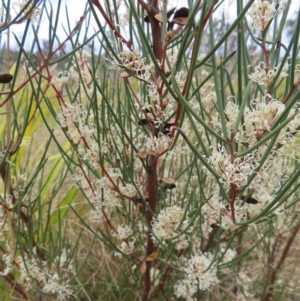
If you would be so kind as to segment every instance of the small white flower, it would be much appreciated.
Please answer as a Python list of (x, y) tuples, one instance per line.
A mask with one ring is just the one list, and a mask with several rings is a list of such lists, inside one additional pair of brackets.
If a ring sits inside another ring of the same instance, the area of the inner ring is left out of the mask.
[(119, 59), (121, 63), (116, 59), (114, 58), (111, 62), (111, 69), (122, 70), (124, 67), (133, 71), (134, 74), (141, 79), (147, 81), (149, 81), (151, 77), (153, 70), (154, 70), (152, 65), (145, 64), (146, 59), (141, 57), (141, 56), (138, 52), (134, 51), (129, 51), (131, 52), (121, 52), (119, 55)]
[(200, 251), (200, 254), (191, 257), (186, 263), (186, 267), (181, 269), (187, 274), (185, 276), (190, 282), (198, 285), (200, 290), (210, 290), (213, 285), (220, 282), (217, 277), (216, 273), (217, 273), (216, 263), (212, 263), (213, 258), (214, 256), (210, 253), (206, 253), (202, 254)]
[(184, 211), (181, 207), (177, 206), (172, 206), (161, 210), (156, 219), (154, 219), (152, 223), (152, 227), (154, 235), (152, 238), (155, 242), (155, 237), (157, 237), (162, 240), (166, 240), (171, 239), (176, 236), (179, 232), (187, 227), (188, 223), (188, 219), (182, 220), (184, 212)]
[[(249, 79), (252, 80), (260, 85), (267, 86), (268, 86), (272, 83), (274, 78), (277, 74), (281, 64), (280, 64), (276, 67), (273, 69), (268, 70), (268, 72), (265, 71), (266, 65), (264, 62), (260, 62), (258, 66), (255, 67), (255, 72), (251, 74), (249, 74)], [(283, 78), (288, 76), (287, 70), (288, 72), (289, 66), (287, 62), (286, 62), (281, 70), (278, 80), (280, 80)]]
[(169, 136), (161, 135), (158, 137), (148, 137), (144, 145), (144, 148), (146, 152), (154, 152), (158, 154), (167, 149), (168, 149), (172, 142), (172, 140)]
[(270, 20), (273, 19), (277, 12), (275, 6), (274, 2), (270, 3), (269, 1), (261, 0), (257, 0), (257, 1), (253, 3), (251, 7), (247, 13), (250, 17), (252, 19), (251, 28), (262, 32), (267, 25)]
[(224, 256), (222, 258), (222, 263), (226, 263), (231, 261), (236, 257), (237, 253), (234, 249), (229, 249), (231, 248), (226, 249), (225, 247), (222, 247), (220, 252), (220, 256)]
[(133, 238), (128, 242), (123, 241), (118, 247), (121, 252), (115, 251), (114, 254), (115, 256), (120, 258), (122, 257), (122, 253), (129, 255), (132, 254), (133, 250), (134, 250), (135, 238)]
[(7, 275), (12, 271), (13, 267), (13, 256), (9, 254), (3, 254), (2, 259), (3, 262), (5, 267), (0, 273), (0, 275), (5, 276)]
[(64, 86), (64, 85), (68, 83), (71, 77), (71, 73), (68, 71), (61, 71), (63, 72), (59, 72), (55, 77), (54, 75), (52, 76), (50, 84), (54, 86), (59, 90), (61, 91)]
[(113, 231), (111, 231), (112, 236), (116, 236), (118, 239), (123, 240), (127, 239), (133, 232), (131, 227), (133, 227), (130, 225), (118, 225), (117, 229), (117, 233), (116, 233)]
[(174, 287), (174, 291), (177, 298), (183, 298), (187, 300), (188, 301), (194, 301), (193, 295), (198, 291), (198, 288), (196, 284), (187, 279), (183, 279), (183, 280), (177, 282), (177, 283)]
[(39, 17), (41, 13), (41, 9), (37, 6), (34, 5), (36, 1), (24, 0), (20, 0), (18, 1), (13, 3), (13, 8), (18, 15), (22, 10), (23, 12), (22, 18), (24, 18), (28, 20), (37, 21), (38, 21)]
[[(248, 154), (242, 158), (235, 158), (232, 162), (231, 155), (227, 153), (225, 147), (218, 145), (218, 148), (213, 148), (212, 155), (207, 159), (210, 164), (214, 169), (221, 177), (220, 182), (225, 184), (229, 187), (233, 183), (239, 188), (247, 184), (248, 177), (253, 173), (258, 164), (256, 156), (252, 153)], [(203, 167), (204, 170), (209, 173), (206, 167)]]
[(150, 271), (150, 275), (152, 284), (154, 287), (159, 285), (159, 282), (160, 270), (156, 269), (152, 267)]

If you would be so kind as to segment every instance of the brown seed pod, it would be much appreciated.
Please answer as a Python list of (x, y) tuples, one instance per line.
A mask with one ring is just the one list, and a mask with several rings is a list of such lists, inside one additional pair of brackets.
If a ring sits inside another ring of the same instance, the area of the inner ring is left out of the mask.
[(174, 15), (173, 19), (178, 18), (187, 18), (189, 14), (189, 9), (185, 7), (183, 7), (177, 10), (176, 11)]
[(0, 83), (1, 83), (5, 84), (10, 82), (13, 78), (14, 77), (10, 74), (0, 74)]
[(144, 151), (139, 151), (137, 154), (140, 159), (146, 159), (147, 157), (147, 153)]
[(255, 204), (259, 203), (255, 198), (249, 197), (245, 200), (246, 203), (251, 204)]
[(179, 9), (175, 12), (172, 22), (173, 24), (175, 23), (181, 25), (186, 25), (188, 22), (189, 9), (185, 7), (183, 7)]
[(148, 123), (147, 119), (141, 119), (138, 121), (138, 125), (143, 126), (147, 125)]
[(156, 20), (162, 23), (163, 23), (163, 18), (162, 14), (157, 14), (154, 16)]
[(179, 18), (174, 18), (172, 23), (175, 23), (181, 25), (186, 25), (188, 22), (188, 18), (177, 17)]
[[(175, 10), (175, 7), (172, 8), (167, 11), (167, 19), (169, 19), (173, 14)], [(155, 19), (162, 23), (163, 22), (163, 18), (162, 14), (157, 14), (153, 17), (155, 17)], [(149, 23), (150, 23), (150, 21), (147, 11), (145, 11), (144, 14), (144, 22)]]
[(120, 77), (125, 78), (132, 76), (131, 75), (125, 71), (121, 73), (120, 76)]

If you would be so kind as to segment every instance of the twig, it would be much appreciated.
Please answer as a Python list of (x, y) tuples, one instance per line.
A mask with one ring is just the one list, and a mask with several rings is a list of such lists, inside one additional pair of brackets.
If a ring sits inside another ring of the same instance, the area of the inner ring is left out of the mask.
[(99, 1), (100, 0), (93, 0), (93, 4), (97, 7), (101, 14), (103, 18), (104, 18), (108, 25), (111, 29), (115, 36), (121, 40), (131, 51), (133, 47), (130, 41), (127, 40), (122, 36), (113, 23), (107, 15), (104, 10), (102, 6)]
[(290, 249), (295, 239), (297, 234), (300, 229), (300, 223), (299, 223), (290, 234), (290, 236), (285, 247), (279, 260), (274, 270), (271, 275), (271, 278), (269, 291), (263, 301), (269, 301), (272, 297), (273, 296), (274, 284), (276, 280), (277, 274), (279, 270), (283, 264), (288, 255)]

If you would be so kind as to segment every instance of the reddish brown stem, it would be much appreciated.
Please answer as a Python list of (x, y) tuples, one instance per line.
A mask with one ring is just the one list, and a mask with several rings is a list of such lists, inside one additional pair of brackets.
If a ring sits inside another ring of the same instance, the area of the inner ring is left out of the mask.
[(147, 12), (149, 8), (147, 4), (142, 0), (138, 0), (138, 1), (143, 8), (144, 8)]
[(232, 218), (233, 223), (235, 223), (236, 219), (235, 218), (235, 208), (234, 206), (237, 195), (237, 191), (235, 183), (230, 185), (231, 189), (230, 191), (231, 193), (230, 207)]
[(102, 6), (99, 1), (100, 0), (94, 0), (93, 3), (98, 9), (108, 25), (111, 29), (115, 36), (121, 40), (131, 51), (133, 46), (130, 41), (128, 41), (122, 36), (113, 23), (107, 15), (104, 10)]
[(162, 57), (162, 28), (159, 22), (154, 18), (155, 14), (156, 14), (159, 12), (155, 5), (149, 7), (148, 16), (150, 21), (152, 36), (153, 52), (157, 60), (159, 60), (161, 63)]
[(28, 300), (30, 300), (29, 299), (26, 293), (20, 284), (17, 283), (13, 275), (11, 274), (9, 274), (4, 276), (5, 280), (9, 283), (13, 290), (17, 292), (17, 293), (23, 297), (23, 299)]
[(205, 247), (202, 248), (202, 253), (208, 252), (212, 246), (213, 246), (215, 241), (214, 239), (216, 234), (217, 234), (218, 230), (218, 226), (215, 224), (214, 226), (213, 224), (213, 228), (212, 232), (210, 232), (208, 240), (205, 246)]
[(284, 262), (288, 255), (290, 249), (295, 239), (297, 234), (300, 229), (300, 224), (298, 224), (291, 233), (286, 245), (278, 262), (274, 270), (273, 271), (271, 276), (270, 287), (269, 291), (263, 300), (264, 301), (268, 301), (272, 299), (274, 287), (274, 284), (276, 280), (277, 274), (279, 270), (282, 266)]
[[(149, 209), (146, 213), (145, 216), (147, 220), (148, 225), (151, 226), (152, 221), (156, 206), (158, 194), (157, 193), (157, 161), (153, 155), (148, 155), (148, 171), (147, 188), (149, 205)], [(146, 271), (144, 275), (144, 288), (141, 300), (143, 301), (147, 301), (149, 294), (151, 286), (151, 280), (150, 273), (152, 262), (148, 261), (146, 263), (147, 267)], [(147, 243), (146, 254), (147, 256), (151, 254), (155, 251), (155, 247), (150, 233), (148, 230), (147, 237)]]
[[(236, 184), (232, 183), (230, 185), (230, 206), (232, 218), (232, 220), (235, 224), (236, 219), (235, 218), (235, 208), (234, 206), (238, 191)], [(231, 138), (226, 140), (230, 143), (229, 146), (230, 150), (231, 162), (233, 164), (235, 159), (234, 144), (234, 140), (235, 134), (232, 132), (230, 137)]]
[(286, 104), (291, 96), (293, 95), (294, 89), (288, 93), (285, 97), (282, 102), (284, 104)]
[[(147, 160), (148, 173), (147, 180), (147, 191), (148, 195), (149, 209), (145, 211), (145, 217), (147, 221), (148, 226), (151, 227), (151, 223), (153, 218), (153, 214), (156, 208), (156, 204), (158, 200), (157, 185), (157, 162), (156, 157), (152, 155), (148, 155)], [(159, 11), (158, 8), (158, 0), (148, 0), (148, 11), (147, 11), (151, 27), (152, 37), (153, 51), (156, 59), (161, 62), (162, 58), (162, 28), (160, 24), (154, 17)], [(147, 301), (148, 299), (151, 287), (151, 278), (150, 273), (152, 262), (148, 261), (146, 263), (146, 270), (144, 276), (144, 288), (142, 294), (141, 301)], [(155, 247), (152, 239), (150, 231), (148, 231), (147, 236), (146, 256), (150, 255), (155, 251)], [(156, 137), (158, 136), (159, 129), (153, 128), (153, 136)]]

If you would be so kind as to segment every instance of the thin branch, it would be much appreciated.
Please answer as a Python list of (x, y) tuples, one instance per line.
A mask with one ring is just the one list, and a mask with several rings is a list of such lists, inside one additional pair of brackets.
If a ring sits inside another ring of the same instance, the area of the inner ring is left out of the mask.
[(100, 0), (93, 0), (93, 4), (97, 7), (100, 12), (102, 16), (105, 20), (108, 25), (111, 29), (116, 37), (120, 39), (129, 49), (130, 50), (132, 50), (133, 46), (130, 41), (126, 40), (117, 29), (113, 23), (107, 15), (104, 10), (102, 6), (99, 1)]

